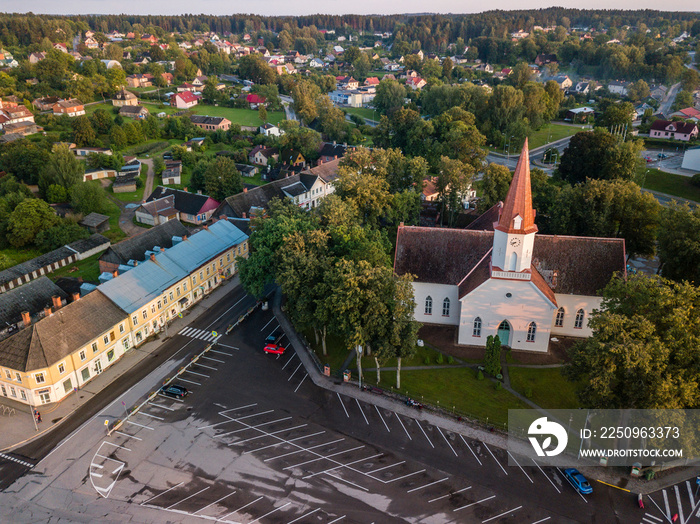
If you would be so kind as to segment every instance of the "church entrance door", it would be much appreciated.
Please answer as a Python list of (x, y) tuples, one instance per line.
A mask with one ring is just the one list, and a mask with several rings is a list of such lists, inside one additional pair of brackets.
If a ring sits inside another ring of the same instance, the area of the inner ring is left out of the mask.
[(499, 337), (501, 344), (505, 346), (510, 346), (510, 327), (509, 322), (505, 320), (499, 325), (497, 333)]

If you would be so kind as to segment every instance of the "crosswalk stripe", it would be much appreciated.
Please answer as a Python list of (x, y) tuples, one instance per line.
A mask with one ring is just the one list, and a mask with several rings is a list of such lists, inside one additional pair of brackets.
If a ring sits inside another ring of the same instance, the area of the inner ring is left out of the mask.
[(188, 327), (181, 331), (181, 334), (185, 336), (190, 336), (190, 335), (194, 328)]
[(177, 333), (182, 335), (186, 332), (185, 331), (189, 329), (189, 327), (188, 329), (187, 327), (182, 329)]
[(203, 339), (208, 342), (213, 341), (214, 337), (210, 335), (208, 335)]
[(206, 336), (205, 334), (200, 332), (196, 336), (197, 339), (205, 340)]
[(669, 503), (668, 498), (668, 496), (666, 491), (665, 488), (662, 492), (664, 500), (665, 507), (666, 513), (665, 512), (666, 518), (670, 520), (671, 516)]
[(686, 481), (685, 483), (687, 487), (689, 497), (691, 504), (691, 508), (694, 508), (695, 506), (694, 496), (692, 491), (691, 484), (689, 481)]
[[(645, 514), (646, 519), (647, 518), (654, 519), (654, 520), (659, 522), (663, 522), (663, 520), (653, 515), (649, 514)], [(651, 522), (653, 522), (652, 520)]]

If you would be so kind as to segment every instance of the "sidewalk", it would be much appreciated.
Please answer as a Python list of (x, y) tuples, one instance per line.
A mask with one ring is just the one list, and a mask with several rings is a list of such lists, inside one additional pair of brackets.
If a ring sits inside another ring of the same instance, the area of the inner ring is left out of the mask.
[[(316, 386), (346, 397), (354, 398), (377, 407), (398, 413), (405, 417), (413, 418), (454, 433), (503, 449), (508, 449), (508, 436), (502, 433), (488, 430), (471, 425), (461, 420), (445, 416), (425, 410), (417, 410), (387, 396), (381, 396), (358, 388), (355, 384), (341, 382), (337, 379), (324, 376), (310, 355), (304, 342), (281, 309), (282, 290), (278, 288), (272, 300), (272, 310), (280, 325), (286, 334), (310, 378)], [(630, 490), (634, 493), (652, 493), (696, 476), (697, 472), (691, 468), (683, 467), (661, 473), (657, 480), (649, 481), (631, 478), (618, 470), (586, 465), (582, 465), (577, 468), (591, 479), (597, 479)], [(503, 386), (534, 408), (546, 413), (546, 411), (517, 393), (508, 385)]]
[(14, 408), (15, 415), (0, 415), (0, 451), (7, 451), (48, 432), (69, 418), (74, 411), (89, 401), (97, 394), (158, 350), (164, 341), (168, 339), (205, 313), (211, 305), (240, 285), (237, 274), (233, 279), (226, 281), (183, 314), (183, 318), (177, 318), (168, 325), (168, 337), (164, 338), (164, 332), (157, 338), (127, 352), (121, 359), (98, 375), (75, 393), (70, 394), (60, 402), (36, 407), (41, 414), (42, 422), (38, 424), (39, 432), (36, 431), (31, 413), (32, 407), (5, 397), (0, 398), (0, 404)]

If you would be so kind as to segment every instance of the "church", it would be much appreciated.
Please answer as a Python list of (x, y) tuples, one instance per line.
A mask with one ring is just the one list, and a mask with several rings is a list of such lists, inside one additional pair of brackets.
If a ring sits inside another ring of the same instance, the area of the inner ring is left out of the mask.
[(424, 324), (457, 326), (457, 344), (469, 346), (485, 346), (488, 335), (498, 335), (503, 345), (519, 350), (547, 353), (550, 338), (560, 336), (585, 338), (591, 335), (588, 320), (593, 310), (599, 308), (602, 301), (600, 293), (615, 273), (626, 275), (625, 239), (545, 235), (538, 235), (532, 200), (528, 143), (526, 139), (505, 201), (494, 206), (479, 217), (466, 229), (401, 226), (398, 231), (394, 270), (397, 275), (412, 274), (416, 306), (414, 318)]

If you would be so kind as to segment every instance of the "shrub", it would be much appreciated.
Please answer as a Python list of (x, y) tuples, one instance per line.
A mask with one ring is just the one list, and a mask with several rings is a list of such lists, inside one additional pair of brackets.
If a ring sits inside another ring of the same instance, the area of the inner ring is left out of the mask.
[(497, 380), (495, 387), (496, 390), (501, 390), (503, 387), (502, 382), (498, 381)]
[(477, 375), (477, 380), (484, 380), (484, 376), (482, 371), (480, 370), (478, 370)]
[(425, 357), (424, 360), (424, 364), (426, 365), (430, 365), (430, 359), (429, 357)]
[(448, 356), (447, 359), (447, 363), (449, 364), (453, 364), (454, 362), (454, 358), (452, 356)]
[(693, 175), (693, 177), (691, 179), (691, 183), (693, 186), (700, 187), (700, 173)]
[(527, 388), (526, 388), (524, 393), (525, 397), (529, 399), (532, 398), (533, 394), (532, 389), (533, 388), (529, 387)]
[(436, 358), (436, 363), (439, 364), (443, 364), (443, 356), (440, 352)]

